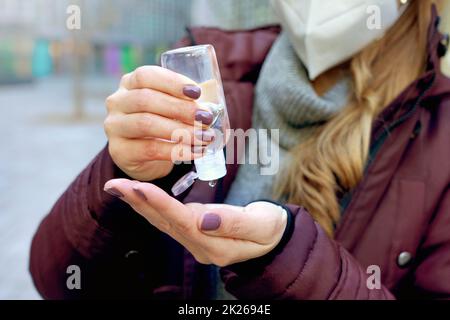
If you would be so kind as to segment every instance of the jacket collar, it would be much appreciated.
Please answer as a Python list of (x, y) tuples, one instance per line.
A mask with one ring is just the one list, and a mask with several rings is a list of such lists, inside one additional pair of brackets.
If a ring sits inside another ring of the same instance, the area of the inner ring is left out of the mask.
[(446, 77), (441, 71), (440, 66), (440, 59), (445, 55), (448, 44), (448, 36), (441, 34), (438, 29), (440, 22), (436, 6), (433, 4), (431, 10), (431, 17), (427, 37), (427, 57), (426, 68), (424, 72), (419, 78), (415, 80), (400, 93), (378, 116), (374, 123), (372, 134), (372, 139), (375, 140), (380, 133), (380, 129), (388, 130), (389, 126), (388, 124), (394, 122), (401, 117), (415, 109), (419, 105), (435, 105), (433, 104), (426, 104), (422, 101), (450, 93), (450, 78)]
[(428, 30), (428, 37), (427, 46), (428, 56), (427, 67), (427, 71), (433, 70), (440, 74), (440, 60), (446, 53), (448, 48), (449, 42), (449, 34), (443, 34), (438, 30), (441, 20), (440, 16), (438, 16), (437, 8), (435, 4), (433, 4), (431, 9), (432, 13), (431, 20)]
[(450, 78), (443, 74), (441, 70), (441, 58), (447, 53), (449, 45), (449, 34), (443, 34), (438, 30), (441, 19), (438, 15), (437, 9), (435, 4), (432, 5), (432, 17), (428, 32), (428, 37), (427, 52), (428, 50), (427, 68), (425, 74), (418, 80), (418, 87), (421, 87), (435, 77), (435, 83), (424, 98), (437, 97), (446, 94), (450, 94)]

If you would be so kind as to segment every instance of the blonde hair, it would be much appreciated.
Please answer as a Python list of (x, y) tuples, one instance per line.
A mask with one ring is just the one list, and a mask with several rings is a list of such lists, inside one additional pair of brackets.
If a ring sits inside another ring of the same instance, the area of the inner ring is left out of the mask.
[(382, 38), (373, 42), (353, 57), (350, 62), (353, 89), (347, 106), (333, 118), (321, 127), (313, 137), (290, 150), (292, 160), (279, 177), (275, 186), (274, 193), (276, 197), (286, 197), (289, 202), (304, 206), (329, 235), (333, 235), (335, 225), (339, 222), (341, 214), (337, 194), (350, 190), (356, 186), (363, 176), (368, 157), (373, 119), (404, 89), (425, 70), (427, 33), (430, 20), (432, 3), (440, 1), (425, 0), (411, 2), (405, 12), (394, 25)]

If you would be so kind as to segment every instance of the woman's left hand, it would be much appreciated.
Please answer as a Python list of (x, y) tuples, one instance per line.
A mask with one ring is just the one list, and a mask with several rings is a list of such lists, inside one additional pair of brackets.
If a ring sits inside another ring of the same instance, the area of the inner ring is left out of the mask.
[(137, 212), (147, 219), (150, 223), (161, 231), (169, 235), (191, 252), (198, 262), (205, 264), (213, 264), (222, 267), (262, 256), (270, 252), (280, 241), (286, 227), (287, 219), (287, 213), (280, 207), (269, 202), (260, 201), (251, 203), (245, 207), (241, 207), (221, 204), (203, 204), (195, 203), (183, 204), (175, 199), (153, 184), (127, 180), (128, 179), (115, 179), (108, 181), (105, 185), (105, 191), (115, 195), (122, 195), (121, 199), (129, 204)]

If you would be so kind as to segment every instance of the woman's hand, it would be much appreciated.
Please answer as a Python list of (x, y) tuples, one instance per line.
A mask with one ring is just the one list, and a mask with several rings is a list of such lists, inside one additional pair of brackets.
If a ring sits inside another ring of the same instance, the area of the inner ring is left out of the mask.
[(105, 131), (109, 141), (109, 152), (116, 165), (129, 176), (137, 180), (149, 181), (166, 176), (172, 170), (174, 161), (182, 161), (191, 160), (202, 155), (203, 147), (213, 140), (213, 131), (204, 129), (201, 124), (208, 126), (213, 120), (212, 113), (199, 109), (195, 100), (201, 96), (201, 89), (190, 79), (174, 72), (155, 66), (146, 66), (124, 76), (120, 83), (119, 89), (106, 100), (108, 114), (104, 124)]
[(227, 205), (191, 203), (184, 205), (153, 184), (127, 180), (128, 179), (115, 179), (108, 181), (105, 185), (105, 191), (115, 195), (124, 195), (120, 198), (129, 204), (159, 230), (168, 234), (191, 252), (198, 262), (205, 264), (214, 264), (222, 267), (262, 256), (270, 252), (280, 241), (285, 230), (287, 221), (287, 212), (280, 207), (268, 202), (254, 202), (245, 207), (240, 207)]

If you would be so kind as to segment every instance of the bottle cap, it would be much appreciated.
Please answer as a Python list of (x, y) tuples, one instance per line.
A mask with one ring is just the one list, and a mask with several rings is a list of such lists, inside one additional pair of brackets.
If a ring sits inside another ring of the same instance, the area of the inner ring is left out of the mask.
[(198, 177), (198, 175), (195, 171), (191, 171), (179, 179), (173, 186), (171, 190), (175, 197), (181, 194), (189, 188), (195, 181)]
[(174, 185), (171, 190), (174, 196), (178, 196), (188, 189), (194, 183), (197, 178), (203, 181), (214, 181), (219, 179), (225, 176), (227, 172), (226, 167), (225, 159), (223, 150), (218, 151), (218, 152), (210, 154), (206, 154), (204, 157), (194, 160), (195, 165), (197, 172), (193, 171), (186, 174), (177, 181)]
[(203, 181), (214, 181), (219, 179), (225, 176), (227, 172), (226, 169), (226, 165), (225, 160), (224, 153), (223, 149), (222, 149), (214, 153), (208, 153), (201, 158), (193, 160), (195, 165), (197, 173), (199, 179)]

